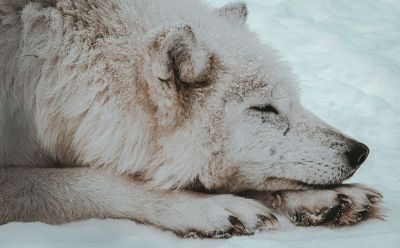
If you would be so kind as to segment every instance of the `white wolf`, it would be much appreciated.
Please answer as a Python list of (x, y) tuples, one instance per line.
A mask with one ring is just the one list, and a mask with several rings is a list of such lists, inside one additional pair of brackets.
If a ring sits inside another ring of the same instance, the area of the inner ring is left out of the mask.
[(298, 99), (295, 77), (272, 50), (261, 43), (246, 25), (247, 8), (244, 3), (234, 3), (213, 11), (199, 1), (175, 0), (0, 0), (0, 222), (21, 221), (40, 221), (48, 223), (60, 223), (89, 218), (125, 218), (155, 225), (182, 235), (197, 235), (207, 237), (228, 237), (276, 227), (277, 221), (273, 213), (283, 214), (299, 225), (350, 225), (367, 218), (381, 217), (378, 205), (381, 194), (360, 185), (341, 185), (342, 181), (351, 176), (367, 157), (368, 148), (331, 127), (303, 108)]

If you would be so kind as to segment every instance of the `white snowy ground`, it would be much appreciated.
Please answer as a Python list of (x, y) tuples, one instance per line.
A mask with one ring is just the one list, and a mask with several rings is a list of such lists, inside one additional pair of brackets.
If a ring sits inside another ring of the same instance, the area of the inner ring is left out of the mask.
[[(370, 157), (350, 181), (363, 182), (381, 191), (384, 195), (385, 205), (388, 209), (386, 222), (378, 221), (369, 221), (354, 227), (335, 229), (321, 227), (309, 228), (296, 227), (281, 219), (281, 230), (266, 233), (260, 233), (250, 237), (237, 237), (227, 240), (186, 240), (177, 238), (173, 234), (129, 221), (103, 220), (92, 220), (59, 226), (53, 226), (37, 223), (13, 223), (0, 226), (0, 248), (27, 247), (31, 248), (42, 247), (56, 248), (65, 247), (119, 247), (237, 247), (353, 247), (400, 247), (400, 40), (400, 0), (309, 0), (295, 1), (273, 0), (249, 0), (248, 4), (250, 12), (249, 21), (250, 28), (259, 33), (264, 40), (280, 51), (283, 56), (291, 65), (301, 81), (303, 101), (305, 105), (335, 126), (368, 144), (371, 150)], [(216, 6), (224, 4), (225, 0), (205, 0)]]

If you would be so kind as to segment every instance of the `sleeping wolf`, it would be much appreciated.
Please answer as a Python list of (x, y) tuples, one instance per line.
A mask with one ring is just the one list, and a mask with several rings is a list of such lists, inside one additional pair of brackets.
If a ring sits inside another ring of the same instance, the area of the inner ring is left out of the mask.
[(378, 192), (360, 185), (341, 185), (343, 181), (351, 176), (365, 160), (369, 152), (367, 146), (338, 131), (306, 110), (299, 101), (295, 77), (273, 50), (265, 46), (246, 26), (247, 9), (244, 3), (235, 3), (213, 10), (198, 1), (176, 0), (0, 0), (0, 223), (15, 221), (41, 221), (47, 223), (62, 223), (90, 218), (124, 218), (154, 225), (184, 236), (209, 237), (229, 237), (277, 227), (277, 220), (273, 214), (285, 215), (298, 225), (351, 225), (365, 219), (381, 217), (378, 204), (382, 196)]

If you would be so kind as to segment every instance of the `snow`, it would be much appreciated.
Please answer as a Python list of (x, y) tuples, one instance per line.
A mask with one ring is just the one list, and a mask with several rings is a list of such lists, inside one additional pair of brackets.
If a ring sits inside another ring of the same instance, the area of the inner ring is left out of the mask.
[[(382, 192), (384, 196), (387, 221), (372, 220), (353, 227), (334, 229), (322, 227), (303, 228), (294, 226), (280, 217), (280, 230), (261, 233), (246, 237), (237, 237), (227, 240), (199, 240), (181, 239), (168, 232), (126, 220), (91, 220), (58, 226), (52, 226), (39, 223), (11, 223), (0, 226), (0, 248), (34, 247), (49, 247), (53, 248), (70, 247), (203, 247), (364, 247), (399, 247), (400, 238), (400, 102), (397, 95), (400, 91), (400, 1), (396, 0), (310, 0), (306, 1), (262, 0), (248, 0), (250, 28), (258, 33), (262, 39), (280, 51), (284, 59), (288, 61), (300, 80), (304, 105), (339, 129), (368, 144), (371, 151), (370, 157), (350, 181), (366, 183)], [(229, 1), (222, 0), (204, 0), (215, 6), (220, 6)]]

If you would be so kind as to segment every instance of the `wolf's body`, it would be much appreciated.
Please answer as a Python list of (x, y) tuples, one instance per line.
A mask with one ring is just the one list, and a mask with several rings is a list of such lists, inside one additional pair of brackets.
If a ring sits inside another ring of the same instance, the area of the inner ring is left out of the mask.
[[(316, 190), (314, 185), (336, 185), (352, 175), (368, 154), (367, 148), (330, 127), (302, 108), (297, 98), (294, 76), (271, 50), (260, 43), (245, 25), (247, 10), (244, 4), (233, 4), (213, 11), (197, 1), (59, 0), (1, 0), (0, 8), (0, 222), (21, 221), (38, 221), (58, 223), (90, 218), (129, 218), (184, 234), (191, 232), (207, 236), (251, 233), (258, 228), (273, 228), (277, 223), (271, 211), (283, 213), (299, 225), (335, 224), (344, 225), (356, 223), (362, 219), (379, 216), (376, 204), (380, 194), (358, 185), (337, 187), (330, 190)], [(258, 199), (264, 204), (237, 196), (222, 194), (244, 192), (246, 196)], [(212, 195), (193, 192), (200, 189), (220, 193)], [(264, 191), (255, 194), (251, 190)]]

